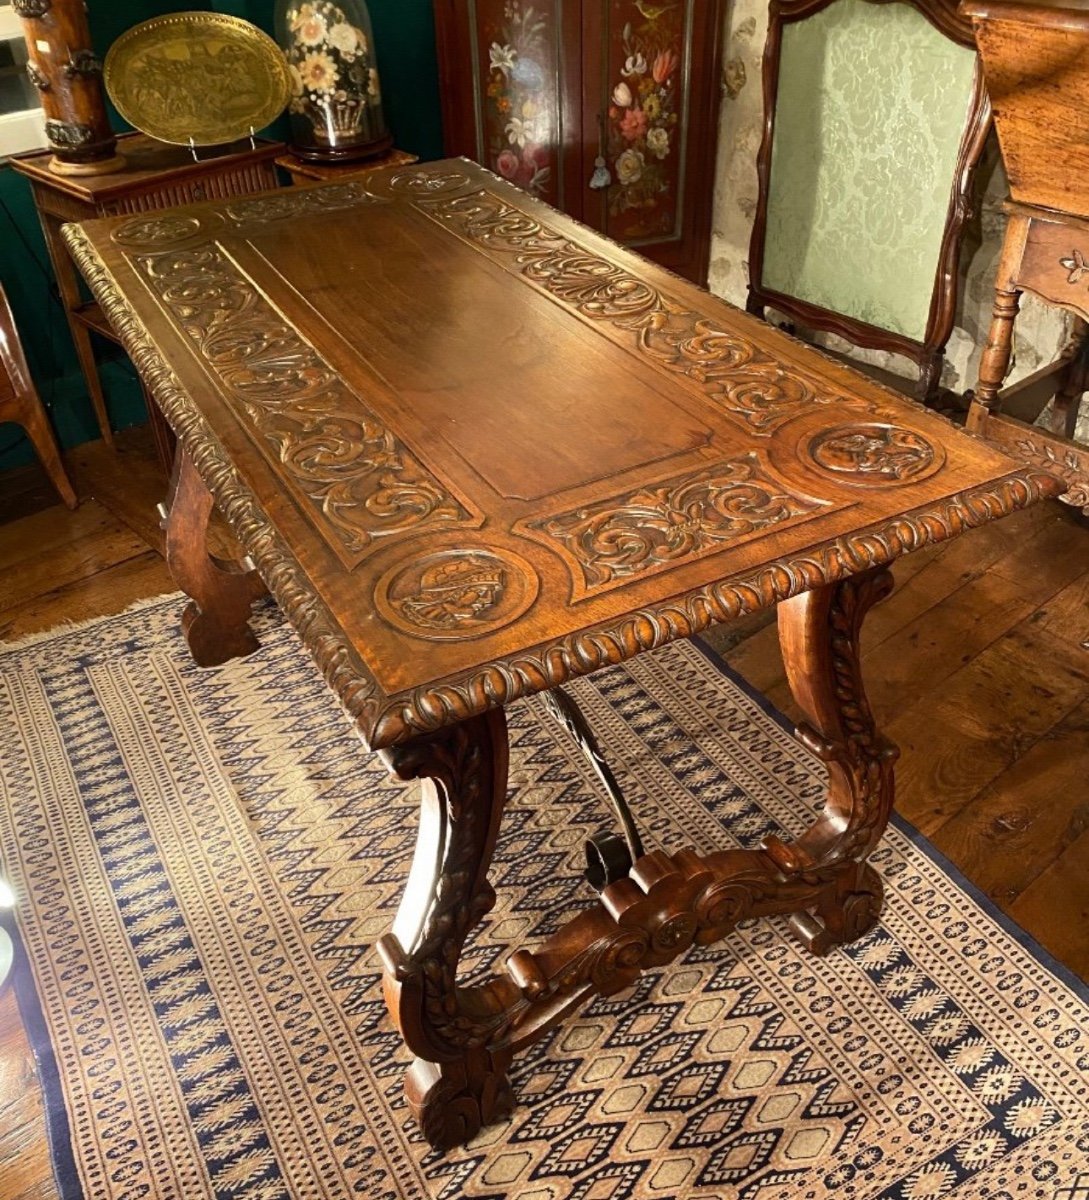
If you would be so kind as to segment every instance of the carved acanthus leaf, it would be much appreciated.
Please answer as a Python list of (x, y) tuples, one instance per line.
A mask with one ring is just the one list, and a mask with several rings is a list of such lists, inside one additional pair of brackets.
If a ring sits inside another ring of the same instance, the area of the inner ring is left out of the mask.
[(557, 541), (580, 568), (584, 593), (710, 552), (748, 535), (814, 511), (820, 505), (792, 492), (768, 475), (754, 452), (636, 490), (638, 491), (528, 523), (526, 529), (546, 542)]

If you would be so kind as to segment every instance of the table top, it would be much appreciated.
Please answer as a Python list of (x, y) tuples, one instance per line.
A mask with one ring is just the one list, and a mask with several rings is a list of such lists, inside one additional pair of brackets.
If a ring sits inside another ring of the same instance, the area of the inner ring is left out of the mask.
[(254, 147), (248, 139), (222, 147), (198, 148), (196, 161), (189, 148), (165, 143), (142, 133), (132, 133), (118, 138), (118, 153), (125, 158), (125, 166), (118, 170), (100, 174), (80, 175), (60, 175), (49, 168), (54, 156), (50, 149), (9, 159), (11, 167), (33, 181), (92, 205), (104, 204), (118, 195), (159, 182), (167, 175), (178, 181), (220, 171), (247, 160), (273, 159), (284, 152), (284, 143), (257, 139)]
[(65, 227), (68, 244), (111, 322), (227, 518), (371, 746), (386, 746), (897, 557), (1059, 492), (1058, 484), (846, 367), (595, 234), (466, 160), (378, 172), (362, 179)]

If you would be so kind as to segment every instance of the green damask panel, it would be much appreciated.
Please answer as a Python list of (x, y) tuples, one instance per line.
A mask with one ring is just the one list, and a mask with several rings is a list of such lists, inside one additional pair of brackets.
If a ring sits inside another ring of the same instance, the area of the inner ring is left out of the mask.
[(951, 41), (908, 4), (872, 4), (864, 0), (838, 0), (810, 18), (784, 25), (770, 177), (763, 286), (920, 341), (924, 336), (959, 147), (971, 97), (975, 64), (975, 52)]

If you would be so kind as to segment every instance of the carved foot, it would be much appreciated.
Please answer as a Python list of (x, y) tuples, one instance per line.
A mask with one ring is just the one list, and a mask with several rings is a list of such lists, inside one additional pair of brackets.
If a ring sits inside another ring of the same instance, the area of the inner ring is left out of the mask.
[(195, 663), (208, 668), (253, 653), (260, 645), (248, 625), (252, 604), (266, 592), (258, 573), (249, 566), (231, 563), (211, 555), (207, 548), (207, 535), (214, 502), (187, 453), (180, 450), (176, 456), (171, 501), (165, 526), (167, 563), (174, 581), (192, 600), (183, 613), (182, 627)]
[(436, 1064), (417, 1058), (405, 1075), (405, 1094), (410, 1108), (426, 1140), (435, 1150), (444, 1151), (463, 1145), (474, 1137), (482, 1128), (506, 1119), (513, 1109), (513, 1094), (505, 1070), (498, 1070), (487, 1051), (480, 1051), (454, 1063)]
[[(241, 587), (236, 594), (236, 601), (228, 606), (218, 603), (214, 611), (205, 611), (193, 600), (187, 605), (182, 616), (182, 629), (194, 661), (199, 667), (218, 666), (232, 659), (249, 656), (261, 645), (247, 623), (252, 603), (264, 590), (255, 592), (247, 587)], [(246, 577), (240, 574), (232, 577), (242, 582)]]
[(869, 865), (863, 865), (858, 872), (847, 872), (840, 880), (837, 886), (820, 899), (813, 912), (805, 911), (793, 914), (790, 919), (791, 929), (800, 942), (813, 954), (821, 957), (834, 947), (852, 942), (863, 936), (873, 928), (879, 919), (883, 903), (883, 886), (875, 871)]

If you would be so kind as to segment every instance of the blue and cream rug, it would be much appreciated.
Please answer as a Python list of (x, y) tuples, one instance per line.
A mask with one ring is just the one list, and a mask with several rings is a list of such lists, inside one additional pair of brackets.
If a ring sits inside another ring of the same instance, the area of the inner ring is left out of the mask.
[[(1086, 995), (982, 907), (919, 840), (892, 829), (875, 859), (887, 885), (886, 919), (863, 941), (818, 961), (799, 950), (778, 921), (751, 922), (731, 938), (644, 978), (633, 996), (592, 1004), (515, 1064), (516, 1117), (444, 1159), (429, 1152), (409, 1122), (400, 1091), (406, 1056), (383, 1009), (374, 942), (390, 923), (413, 840), (415, 790), (390, 782), (376, 758), (366, 754), (292, 633), (269, 608), (260, 615), (261, 652), (217, 670), (195, 669), (178, 634), (179, 599), (173, 598), (0, 655), (0, 866), (17, 888), (24, 1016), (39, 1046), (61, 1192), (90, 1200), (408, 1198), (797, 1200), (955, 1197), (1020, 1200), (1061, 1196), (1089, 1167), (1089, 1006)], [(654, 845), (757, 843), (767, 832), (803, 829), (824, 791), (817, 766), (778, 723), (694, 646), (683, 643), (587, 679), (574, 687)], [(580, 880), (582, 839), (608, 823), (590, 772), (536, 699), (511, 709), (513, 799), (493, 876), (501, 902), (473, 950), (472, 967), (490, 968), (502, 945), (532, 943), (592, 896)]]

